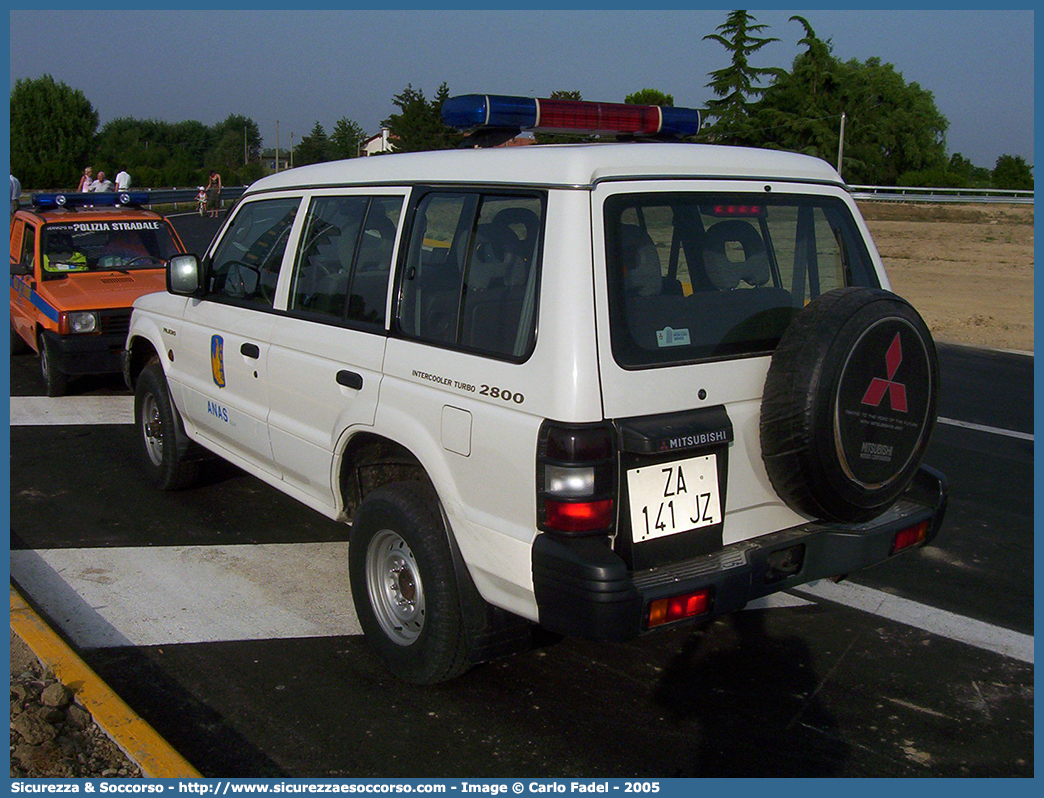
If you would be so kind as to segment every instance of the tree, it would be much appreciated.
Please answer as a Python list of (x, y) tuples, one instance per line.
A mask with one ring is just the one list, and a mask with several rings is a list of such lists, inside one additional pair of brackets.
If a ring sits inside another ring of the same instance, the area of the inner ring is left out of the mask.
[(222, 176), (223, 185), (246, 184), (252, 176), (260, 175), (260, 160), (261, 138), (258, 126), (251, 118), (231, 113), (224, 121), (216, 124), (210, 128), (209, 135), (210, 144), (205, 155), (205, 162), (200, 171), (201, 178), (212, 169), (217, 170)]
[(670, 107), (674, 107), (674, 100), (673, 96), (652, 88), (644, 88), (625, 97), (624, 104), (643, 105), (653, 105)]
[(366, 137), (364, 132), (360, 125), (346, 117), (344, 117), (337, 121), (330, 137), (331, 152), (335, 158), (353, 158), (359, 156), (361, 147)]
[(448, 84), (442, 83), (435, 96), (429, 103), (422, 90), (414, 89), (410, 83), (399, 95), (393, 97), (393, 103), (401, 112), (392, 114), (381, 124), (389, 129), (390, 136), (394, 138), (394, 146), (397, 151), (408, 152), (455, 148), (463, 139), (463, 135), (442, 123), (441, 106), (449, 96)]
[(830, 42), (819, 39), (805, 18), (791, 17), (803, 26), (805, 51), (796, 56), (790, 72), (781, 71), (751, 109), (755, 121), (750, 144), (806, 153), (836, 164), (842, 112), (846, 118), (842, 175), (851, 183), (894, 185), (902, 178), (922, 180), (946, 172), (945, 133), (948, 122), (935, 106), (933, 95), (915, 83), (907, 84), (893, 66), (873, 57), (864, 63), (854, 59), (844, 63), (832, 55)]
[(757, 131), (756, 146), (799, 152), (835, 162), (838, 149), (842, 103), (839, 87), (840, 62), (833, 56), (831, 43), (819, 38), (806, 19), (793, 15), (790, 19), (803, 26), (804, 35), (798, 42), (807, 48), (795, 58), (790, 72), (781, 72), (764, 91), (760, 101), (751, 109)]
[(949, 123), (935, 105), (933, 95), (915, 83), (907, 84), (893, 66), (873, 57), (862, 63), (854, 59), (842, 65), (839, 76), (839, 92), (847, 115), (844, 175), (849, 182), (882, 185), (896, 185), (902, 173), (944, 167), (947, 162), (945, 150), (945, 132)]
[(95, 133), (99, 120), (98, 114), (83, 93), (47, 75), (37, 79), (19, 79), (10, 93), (10, 130), (11, 170), (26, 188), (57, 188), (76, 184), (78, 176), (89, 163)]
[(954, 153), (945, 166), (900, 174), (897, 185), (904, 186), (954, 188), (991, 188), (991, 170), (981, 167), (976, 167), (960, 153)]
[(139, 120), (131, 118), (118, 118), (106, 123), (97, 135), (95, 149), (91, 159), (96, 168), (114, 174), (122, 167), (132, 174), (133, 186), (156, 188), (197, 184), (205, 164), (205, 157), (210, 148), (212, 136), (210, 129), (202, 123), (194, 120), (173, 123), (156, 120)]
[(299, 166), (324, 162), (332, 159), (333, 155), (332, 146), (322, 126), (317, 120), (310, 134), (303, 137), (295, 149), (295, 166)]
[(752, 145), (757, 144), (756, 124), (748, 107), (759, 98), (764, 90), (758, 85), (763, 78), (782, 76), (785, 72), (777, 68), (757, 68), (750, 65), (749, 59), (766, 45), (779, 39), (757, 36), (767, 25), (754, 24), (754, 17), (744, 10), (730, 12), (725, 23), (717, 28), (718, 32), (702, 38), (720, 43), (730, 55), (731, 63), (729, 67), (709, 73), (712, 80), (707, 85), (718, 99), (707, 101), (707, 115), (714, 119), (706, 133), (707, 138), (716, 143)]
[(1028, 164), (1022, 156), (1002, 155), (998, 158), (992, 174), (993, 188), (1013, 190), (1034, 190), (1034, 181), (1032, 171), (1033, 167)]

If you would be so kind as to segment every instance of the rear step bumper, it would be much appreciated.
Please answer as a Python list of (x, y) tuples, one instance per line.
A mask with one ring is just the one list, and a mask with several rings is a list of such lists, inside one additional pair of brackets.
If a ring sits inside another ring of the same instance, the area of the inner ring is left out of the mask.
[[(920, 547), (935, 538), (945, 513), (948, 492), (944, 476), (923, 465), (899, 501), (879, 517), (865, 524), (832, 524), (813, 522), (724, 547), (721, 551), (646, 571), (632, 572), (602, 538), (569, 538), (547, 534), (538, 535), (533, 545), (533, 575), (540, 625), (556, 633), (599, 640), (627, 640), (645, 632), (649, 602), (709, 588), (712, 597), (709, 611), (698, 618), (705, 619), (740, 609), (751, 600), (818, 579), (846, 575), (891, 558), (896, 533), (927, 521), (927, 535)], [(787, 549), (801, 562), (795, 573), (780, 564)]]

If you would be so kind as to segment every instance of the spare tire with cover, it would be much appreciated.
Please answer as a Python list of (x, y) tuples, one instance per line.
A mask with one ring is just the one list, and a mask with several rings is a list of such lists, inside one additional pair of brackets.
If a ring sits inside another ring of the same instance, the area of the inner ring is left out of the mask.
[(775, 350), (766, 380), (761, 409), (760, 432), (763, 460), (774, 489), (789, 507), (805, 516), (843, 523), (859, 523), (880, 515), (906, 489), (921, 463), (936, 416), (939, 365), (931, 333), (911, 304), (887, 290), (854, 287), (832, 290), (811, 302), (795, 316)]

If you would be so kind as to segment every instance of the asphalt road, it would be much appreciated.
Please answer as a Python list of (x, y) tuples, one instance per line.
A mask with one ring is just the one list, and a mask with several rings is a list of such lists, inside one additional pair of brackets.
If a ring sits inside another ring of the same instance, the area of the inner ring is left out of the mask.
[[(205, 775), (326, 777), (641, 776), (1026, 776), (1033, 775), (1033, 524), (1032, 357), (941, 346), (944, 394), (927, 460), (950, 478), (951, 508), (937, 543), (817, 592), (795, 592), (766, 607), (749, 609), (699, 629), (669, 629), (621, 645), (550, 639), (524, 654), (474, 669), (451, 683), (425, 688), (404, 685), (386, 674), (357, 632), (344, 578), (347, 531), (232, 467), (213, 463), (200, 487), (174, 495), (152, 491), (138, 470), (135, 430), (124, 422), (130, 396), (119, 379), (85, 378), (69, 384), (77, 402), (56, 405), (43, 398), (33, 358), (12, 357), (11, 501), (12, 571), (24, 590), (108, 683)], [(72, 406), (85, 413), (114, 412), (109, 424), (66, 414)]]

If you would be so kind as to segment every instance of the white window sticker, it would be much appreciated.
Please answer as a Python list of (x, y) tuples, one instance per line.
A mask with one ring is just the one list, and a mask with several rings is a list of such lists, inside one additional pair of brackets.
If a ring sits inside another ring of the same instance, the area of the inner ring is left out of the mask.
[(657, 332), (657, 343), (659, 347), (681, 346), (691, 344), (689, 329), (675, 329), (667, 327)]

